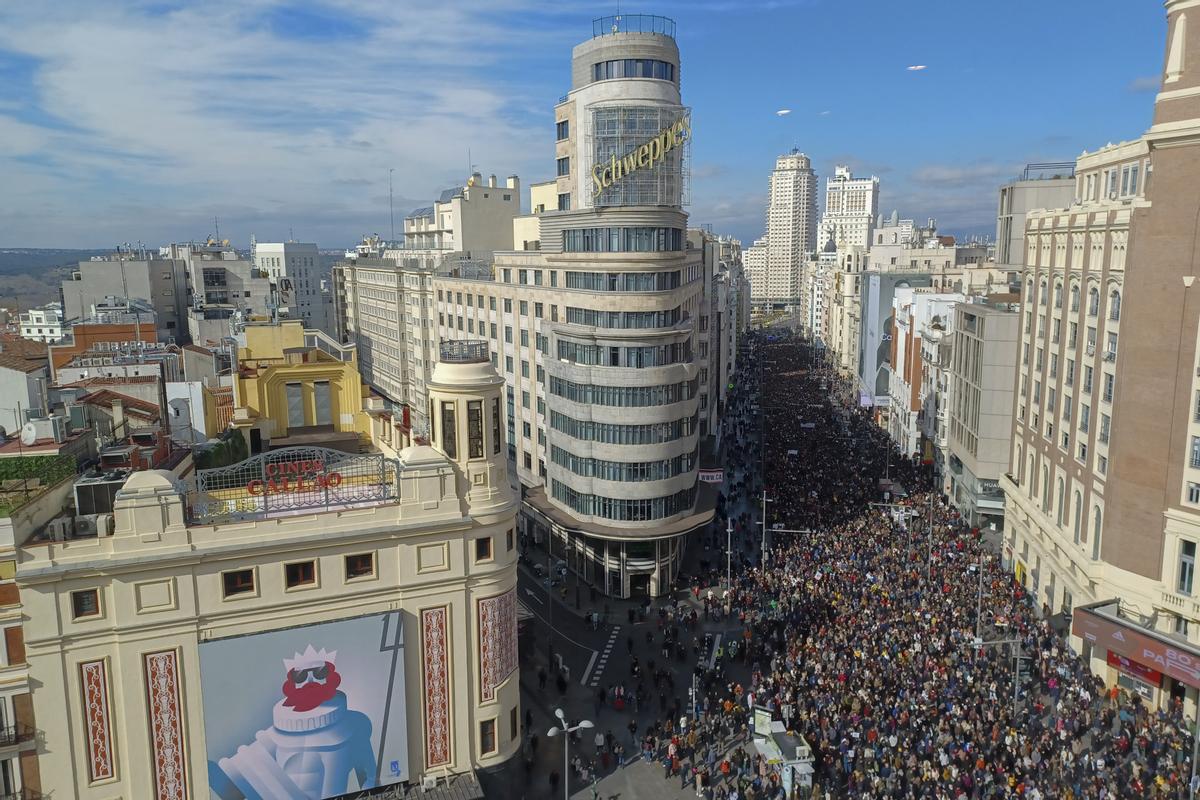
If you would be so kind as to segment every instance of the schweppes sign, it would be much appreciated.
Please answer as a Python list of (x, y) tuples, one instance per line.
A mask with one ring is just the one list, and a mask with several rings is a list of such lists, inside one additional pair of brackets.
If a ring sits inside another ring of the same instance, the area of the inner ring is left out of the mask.
[(640, 169), (651, 169), (656, 163), (664, 160), (668, 152), (681, 145), (690, 138), (690, 116), (684, 116), (662, 130), (658, 135), (630, 151), (620, 158), (612, 156), (607, 164), (599, 163), (594, 166), (592, 171), (593, 189), (593, 198), (597, 197), (607, 188), (612, 186), (626, 176)]

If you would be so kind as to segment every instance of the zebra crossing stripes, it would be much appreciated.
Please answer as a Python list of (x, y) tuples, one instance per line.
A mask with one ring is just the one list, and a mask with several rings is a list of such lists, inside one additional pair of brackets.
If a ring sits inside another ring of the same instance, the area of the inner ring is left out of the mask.
[(620, 626), (614, 626), (605, 645), (598, 659), (594, 670), (591, 676), (590, 687), (595, 688), (599, 686), (600, 680), (608, 659), (613, 649), (621, 628)]

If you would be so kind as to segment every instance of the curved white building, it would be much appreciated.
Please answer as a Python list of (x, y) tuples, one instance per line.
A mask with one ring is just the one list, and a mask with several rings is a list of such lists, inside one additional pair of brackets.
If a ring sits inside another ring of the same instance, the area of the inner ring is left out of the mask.
[(557, 209), (540, 214), (540, 250), (498, 253), (490, 275), (438, 279), (439, 321), (443, 338), (469, 338), (473, 329), (489, 336), (498, 367), (508, 380), (508, 441), (525, 493), (526, 531), (539, 540), (550, 535), (553, 550), (587, 581), (613, 596), (657, 595), (667, 591), (677, 572), (684, 535), (711, 521), (711, 501), (698, 503), (697, 474), (701, 436), (698, 326), (704, 294), (701, 251), (688, 248), (686, 201), (691, 118), (681, 99), (679, 55), (671, 19), (628, 15), (595, 20), (592, 38), (573, 49), (571, 90), (556, 106)]

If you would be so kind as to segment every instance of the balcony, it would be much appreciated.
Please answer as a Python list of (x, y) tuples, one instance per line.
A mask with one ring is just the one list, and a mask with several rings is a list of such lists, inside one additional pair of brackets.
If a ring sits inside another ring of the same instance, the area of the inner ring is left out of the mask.
[(674, 38), (676, 30), (676, 24), (674, 20), (664, 16), (641, 14), (627, 14), (623, 15), (599, 17), (593, 20), (593, 38), (620, 33), (652, 33)]
[[(35, 749), (39, 731), (32, 727), (19, 722), (11, 725), (0, 727), (0, 757), (9, 757), (17, 753)], [(10, 795), (0, 794), (0, 800), (6, 800), (9, 796), (20, 797), (23, 795)]]

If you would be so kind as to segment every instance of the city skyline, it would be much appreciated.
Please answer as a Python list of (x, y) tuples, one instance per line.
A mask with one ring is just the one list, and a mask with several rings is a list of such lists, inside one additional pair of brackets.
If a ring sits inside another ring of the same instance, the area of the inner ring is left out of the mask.
[[(615, 5), (571, 2), (550, 7), (514, 0), (433, 9), (372, 3), (123, 3), (95, 11), (82, 4), (0, 11), (0, 167), (9, 189), (0, 205), (0, 245), (101, 247), (132, 239), (156, 242), (204, 237), (219, 217), (222, 235), (235, 241), (298, 239), (341, 248), (365, 233), (389, 234), (388, 169), (395, 169), (395, 215), (402, 216), (468, 176), (472, 162), (484, 173), (517, 173), (526, 185), (552, 177), (546, 167), (553, 145), (552, 104), (563, 91), (564, 51)], [(687, 69), (681, 76), (695, 120), (690, 220), (750, 242), (763, 233), (764, 181), (776, 156), (797, 147), (811, 156), (822, 184), (839, 162), (881, 178), (880, 212), (936, 219), (947, 232), (991, 233), (997, 188), (1030, 160), (1068, 160), (1103, 145), (1094, 132), (1133, 139), (1144, 129), (1157, 87), (1163, 22), (1157, 10), (1107, 0), (1090, 4), (1087, 16), (1056, 6), (1038, 6), (1039, 36), (1035, 43), (1011, 8), (934, 4), (925, 23), (900, 6), (871, 2), (872, 25), (861, 25), (862, 11), (822, 0), (692, 4), (665, 0), (622, 10), (673, 16)], [(1072, 71), (1089, 76), (1069, 93), (1046, 86), (1043, 76)], [(1129, 47), (1079, 47), (1085, 41), (1139, 43)]]

